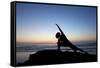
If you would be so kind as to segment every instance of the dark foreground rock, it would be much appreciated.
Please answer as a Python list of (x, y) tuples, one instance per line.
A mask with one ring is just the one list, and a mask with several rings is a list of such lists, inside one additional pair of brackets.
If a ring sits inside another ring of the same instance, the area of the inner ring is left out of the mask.
[(86, 62), (93, 62), (97, 61), (97, 56), (96, 55), (84, 54), (77, 52), (71, 52), (65, 51), (67, 52), (63, 52), (56, 50), (44, 50), (42, 51), (38, 51), (37, 53), (33, 54), (30, 55), (29, 60), (23, 63), (18, 63), (17, 66), (21, 66), (34, 65), (42, 65), (55, 64), (71, 63), (75, 63)]

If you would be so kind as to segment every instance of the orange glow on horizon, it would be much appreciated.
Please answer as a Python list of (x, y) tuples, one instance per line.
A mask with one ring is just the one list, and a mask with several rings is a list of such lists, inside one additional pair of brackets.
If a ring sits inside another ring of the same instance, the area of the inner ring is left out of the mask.
[(68, 39), (73, 42), (85, 42), (96, 41), (96, 36), (89, 35), (85, 35), (81, 36), (82, 35), (74, 35), (76, 34), (68, 36)]
[(57, 41), (57, 39), (52, 37), (47, 37), (49, 36), (45, 37), (47, 36), (35, 36), (28, 38), (23, 38), (25, 37), (21, 38), (17, 38), (17, 42), (20, 43), (56, 43)]
[[(35, 36), (31, 37), (18, 37), (17, 39), (17, 43), (57, 43), (57, 39), (55, 37), (47, 36)], [(88, 35), (90, 36), (85, 35), (87, 36), (83, 35), (85, 36), (75, 35), (71, 35), (67, 37), (71, 42), (84, 42), (95, 41), (96, 39), (96, 37), (94, 36)]]

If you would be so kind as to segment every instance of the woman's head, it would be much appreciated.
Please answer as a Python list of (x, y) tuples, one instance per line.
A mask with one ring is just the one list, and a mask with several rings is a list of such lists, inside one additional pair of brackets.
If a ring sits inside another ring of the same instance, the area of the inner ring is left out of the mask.
[(57, 32), (56, 34), (56, 38), (59, 38), (60, 36), (60, 32)]

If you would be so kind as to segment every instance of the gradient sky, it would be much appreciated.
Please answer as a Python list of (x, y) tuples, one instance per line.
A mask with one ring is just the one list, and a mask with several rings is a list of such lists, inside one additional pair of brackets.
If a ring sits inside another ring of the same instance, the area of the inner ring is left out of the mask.
[(17, 42), (21, 42), (34, 43), (56, 43), (57, 41), (57, 39), (55, 37), (56, 32), (58, 32), (59, 31), (56, 25), (55, 24), (55, 23), (59, 25), (65, 34), (68, 39), (74, 42), (87, 41), (95, 41), (96, 39), (96, 8), (94, 7), (86, 7), (70, 6), (53, 5), (34, 4), (22, 3), (17, 3), (16, 6), (16, 24), (17, 38)]

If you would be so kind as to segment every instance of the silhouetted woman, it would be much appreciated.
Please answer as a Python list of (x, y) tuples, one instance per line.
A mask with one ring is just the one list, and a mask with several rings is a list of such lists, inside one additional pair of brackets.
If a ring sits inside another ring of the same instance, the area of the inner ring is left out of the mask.
[(58, 40), (58, 41), (57, 43), (58, 47), (59, 52), (61, 50), (60, 47), (61, 46), (69, 47), (75, 52), (78, 50), (85, 53), (88, 53), (86, 52), (81, 49), (77, 47), (67, 40), (67, 42), (63, 35), (59, 32), (56, 33), (56, 37)]
[(60, 32), (58, 32), (56, 34), (56, 38), (58, 39), (57, 46), (58, 44), (58, 49), (60, 52), (60, 46), (61, 46), (63, 41), (61, 40), (61, 36)]

